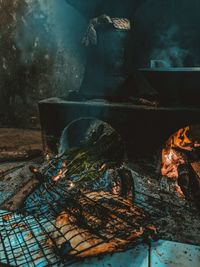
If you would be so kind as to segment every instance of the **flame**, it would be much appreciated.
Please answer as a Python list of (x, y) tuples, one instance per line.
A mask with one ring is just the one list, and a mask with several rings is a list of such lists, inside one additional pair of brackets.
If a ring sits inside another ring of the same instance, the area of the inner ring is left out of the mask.
[(172, 179), (178, 179), (179, 174), (178, 173), (178, 166), (185, 163), (186, 161), (183, 151), (191, 151), (195, 148), (195, 144), (192, 139), (188, 137), (188, 134), (190, 130), (190, 127), (186, 127), (181, 129), (170, 137), (165, 148), (162, 151), (162, 164), (161, 171), (162, 175)]
[(58, 182), (56, 181), (60, 180), (60, 178), (61, 178), (63, 173), (62, 169), (60, 169), (57, 175), (52, 178), (54, 180), (52, 181)]
[(168, 178), (177, 179), (178, 177), (178, 166), (185, 163), (185, 159), (179, 153), (173, 149), (163, 149), (162, 152), (162, 166), (161, 171), (162, 175), (168, 177)]
[(190, 129), (190, 127), (186, 127), (179, 130), (179, 131), (170, 137), (167, 143), (167, 146), (171, 148), (178, 148), (190, 151), (192, 151), (194, 147), (194, 142), (188, 137), (188, 133)]
[[(57, 182), (58, 181), (62, 178), (65, 177), (66, 173), (68, 172), (67, 163), (68, 162), (62, 162), (61, 170), (60, 168), (59, 170), (57, 174), (58, 175), (56, 175), (52, 177), (53, 181)], [(55, 167), (56, 169), (56, 167), (52, 165), (52, 167)]]

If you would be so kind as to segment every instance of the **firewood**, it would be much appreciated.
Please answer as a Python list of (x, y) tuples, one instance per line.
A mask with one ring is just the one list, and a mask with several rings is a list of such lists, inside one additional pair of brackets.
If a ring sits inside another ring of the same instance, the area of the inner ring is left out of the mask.
[(178, 166), (178, 173), (179, 177), (178, 178), (178, 183), (181, 188), (182, 191), (186, 197), (188, 197), (190, 192), (189, 193), (190, 189), (190, 169), (188, 164), (182, 164)]
[(15, 211), (19, 209), (23, 205), (24, 201), (29, 194), (34, 190), (39, 183), (39, 181), (38, 180), (33, 178), (24, 186), (20, 189), (18, 193), (17, 193), (10, 199), (1, 206), (1, 208), (6, 210)]
[(14, 161), (21, 161), (36, 158), (41, 156), (42, 155), (42, 151), (39, 149), (30, 149), (32, 150), (21, 151), (16, 150), (14, 151), (8, 151), (4, 150), (0, 151), (0, 162), (4, 162), (9, 161), (9, 162)]
[(191, 175), (191, 182), (192, 192), (194, 199), (195, 202), (198, 208), (200, 209), (200, 162), (193, 162), (195, 163), (191, 163), (191, 168), (193, 172), (193, 175)]

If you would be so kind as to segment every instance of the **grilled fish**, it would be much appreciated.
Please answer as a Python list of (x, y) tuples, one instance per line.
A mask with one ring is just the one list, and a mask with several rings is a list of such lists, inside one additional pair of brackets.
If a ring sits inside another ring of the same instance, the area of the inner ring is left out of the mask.
[(149, 231), (147, 224), (148, 217), (143, 210), (132, 203), (118, 196), (116, 196), (106, 192), (99, 192), (81, 193), (78, 196), (70, 201), (67, 208), (60, 213), (56, 219), (56, 227), (57, 229), (52, 236), (52, 239), (63, 255), (83, 258), (91, 256), (95, 256), (106, 253), (110, 253), (122, 250), (133, 243)]

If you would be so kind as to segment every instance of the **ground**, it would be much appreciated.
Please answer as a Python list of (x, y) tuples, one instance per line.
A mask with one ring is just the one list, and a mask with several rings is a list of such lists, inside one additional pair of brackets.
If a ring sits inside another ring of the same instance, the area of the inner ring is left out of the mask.
[(42, 151), (42, 140), (41, 131), (39, 130), (34, 130), (6, 128), (1, 128), (0, 131), (0, 163), (3, 162), (7, 161), (20, 160), (24, 160), (32, 158), (34, 158), (41, 155)]
[[(137, 161), (125, 163), (132, 171), (135, 184), (136, 196), (136, 202), (146, 209), (153, 217), (159, 234), (159, 238), (165, 239), (173, 241), (200, 245), (200, 213), (193, 203), (178, 197), (173, 190), (166, 190), (162, 185), (158, 175), (153, 172), (153, 168), (148, 160), (143, 162)], [(40, 130), (1, 129), (0, 134), (0, 207), (10, 209), (16, 208), (19, 203), (24, 199), (37, 183), (33, 177), (29, 169), (30, 165), (39, 163), (41, 159), (42, 143), (41, 134)], [(16, 206), (12, 204), (17, 198), (19, 201)], [(35, 151), (35, 154), (31, 154), (30, 151)], [(14, 160), (11, 158), (14, 154)]]

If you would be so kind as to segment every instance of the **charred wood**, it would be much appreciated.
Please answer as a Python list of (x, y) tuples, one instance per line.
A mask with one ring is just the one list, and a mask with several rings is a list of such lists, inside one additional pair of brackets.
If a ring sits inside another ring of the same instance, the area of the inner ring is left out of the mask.
[(191, 174), (191, 188), (193, 197), (196, 204), (199, 209), (200, 209), (200, 162), (194, 162), (196, 163), (191, 163), (191, 170), (193, 174), (192, 176)]
[(179, 175), (178, 179), (178, 183), (181, 188), (181, 189), (186, 197), (189, 197), (190, 195), (190, 177), (191, 175), (190, 170), (190, 166), (187, 164), (181, 164), (183, 165), (179, 165), (178, 170)]
[(0, 151), (0, 162), (4, 162), (9, 161), (9, 162), (16, 161), (21, 161), (25, 160), (32, 159), (42, 156), (42, 151), (38, 149), (30, 149), (32, 150), (22, 151), (4, 151)]

